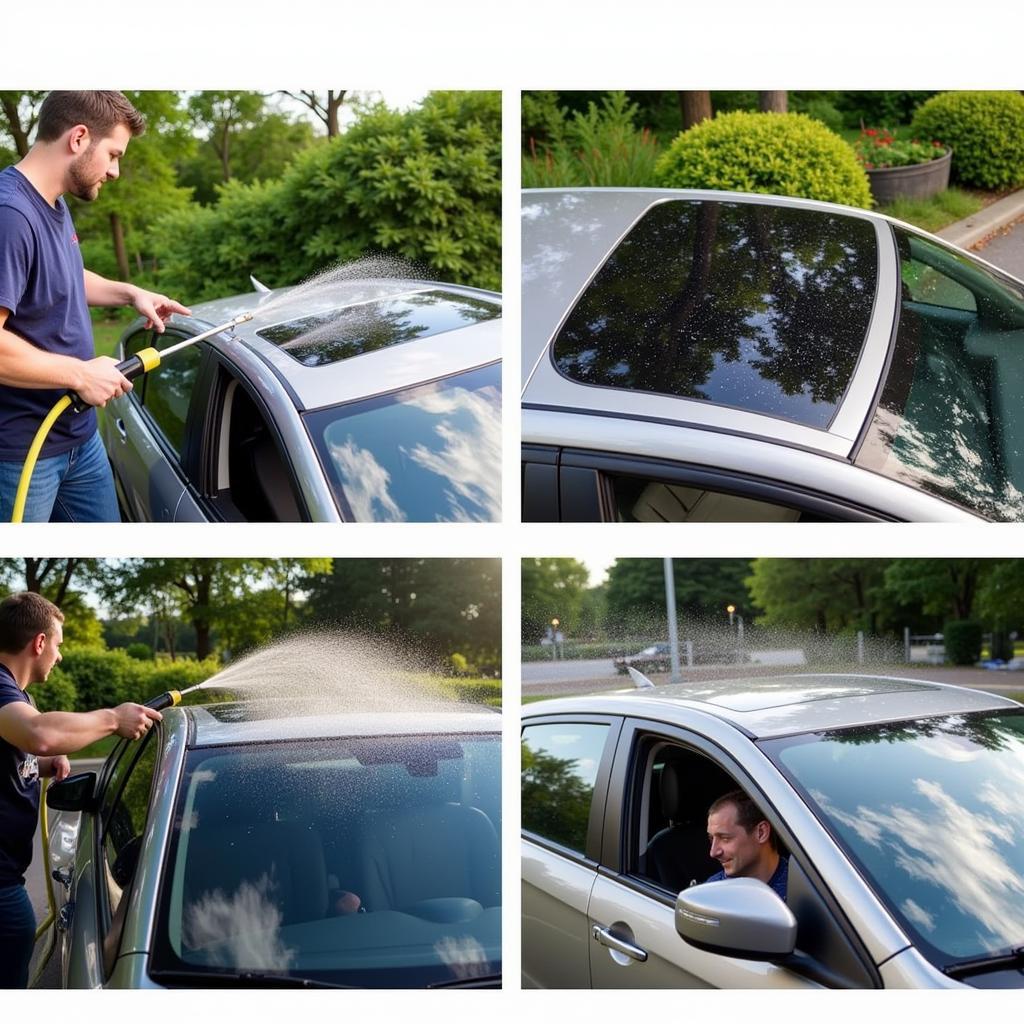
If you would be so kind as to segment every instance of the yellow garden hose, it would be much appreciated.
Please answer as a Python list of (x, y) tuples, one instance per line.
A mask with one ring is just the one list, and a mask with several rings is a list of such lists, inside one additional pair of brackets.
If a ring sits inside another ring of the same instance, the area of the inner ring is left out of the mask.
[(53, 882), (50, 866), (48, 811), (46, 800), (46, 792), (50, 779), (43, 779), (40, 795), (40, 826), (41, 852), (48, 907), (47, 915), (37, 928), (34, 941), (37, 944), (44, 933), (49, 933), (47, 946), (40, 957), (30, 983), (30, 988), (36, 988), (56, 946), (56, 931), (55, 924), (57, 912), (56, 902), (53, 891)]
[(67, 394), (60, 398), (42, 422), (34, 437), (23, 466), (16, 494), (11, 522), (16, 523), (22, 522), (29, 488), (33, 472), (42, 446), (54, 423), (61, 414), (73, 401), (72, 394)]

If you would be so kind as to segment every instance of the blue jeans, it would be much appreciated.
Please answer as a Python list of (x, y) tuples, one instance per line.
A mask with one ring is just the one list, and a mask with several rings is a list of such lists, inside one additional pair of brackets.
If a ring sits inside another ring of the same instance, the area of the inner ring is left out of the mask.
[[(63, 454), (40, 460), (36, 464), (29, 489), (23, 518), (23, 522), (121, 522), (111, 468), (98, 431), (89, 440)], [(22, 466), (20, 462), (0, 461), (0, 522), (10, 522)]]
[(36, 919), (30, 898), (23, 884), (0, 887), (0, 989), (28, 988), (29, 969), (34, 947)]

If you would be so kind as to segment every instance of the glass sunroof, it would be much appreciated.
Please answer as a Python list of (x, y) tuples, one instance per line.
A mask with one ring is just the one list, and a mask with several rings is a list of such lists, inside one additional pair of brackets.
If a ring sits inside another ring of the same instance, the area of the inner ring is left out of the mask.
[(304, 366), (319, 366), (340, 361), (359, 355), (499, 317), (501, 313), (501, 305), (478, 298), (440, 290), (427, 290), (340, 308), (324, 314), (309, 315), (257, 331), (258, 336), (276, 345)]
[(554, 341), (552, 355), (559, 372), (580, 383), (705, 401), (770, 415), (820, 428), (828, 427), (849, 382), (869, 326), (877, 278), (877, 246), (874, 225), (866, 219), (830, 212), (767, 204), (673, 199), (653, 206), (625, 237), (588, 285)]

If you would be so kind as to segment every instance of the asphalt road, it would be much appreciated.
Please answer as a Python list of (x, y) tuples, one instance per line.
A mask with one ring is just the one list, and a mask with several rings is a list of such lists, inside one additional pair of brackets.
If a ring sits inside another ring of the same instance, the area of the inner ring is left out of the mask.
[(1020, 279), (1024, 279), (1024, 218), (1002, 229), (993, 236), (971, 248), (982, 258)]

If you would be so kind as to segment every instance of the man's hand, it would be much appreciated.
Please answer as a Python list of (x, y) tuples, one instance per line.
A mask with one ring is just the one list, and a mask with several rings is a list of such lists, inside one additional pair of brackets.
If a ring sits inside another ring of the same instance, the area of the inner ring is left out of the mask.
[(164, 321), (174, 313), (190, 315), (191, 311), (186, 307), (164, 295), (135, 288), (132, 295), (132, 304), (137, 311), (146, 318), (146, 328), (154, 327), (159, 334), (164, 332)]
[(114, 708), (113, 712), (117, 720), (116, 734), (128, 739), (137, 740), (144, 736), (154, 722), (162, 721), (162, 716), (159, 712), (141, 705), (128, 702)]
[(55, 782), (59, 782), (68, 777), (71, 771), (71, 766), (68, 757), (64, 755), (59, 755), (52, 758), (51, 765), (51, 770), (52, 776)]
[(108, 401), (132, 390), (132, 384), (117, 368), (117, 361), (110, 357), (102, 356), (81, 362), (79, 370), (79, 380), (73, 389), (87, 405), (101, 407)]

